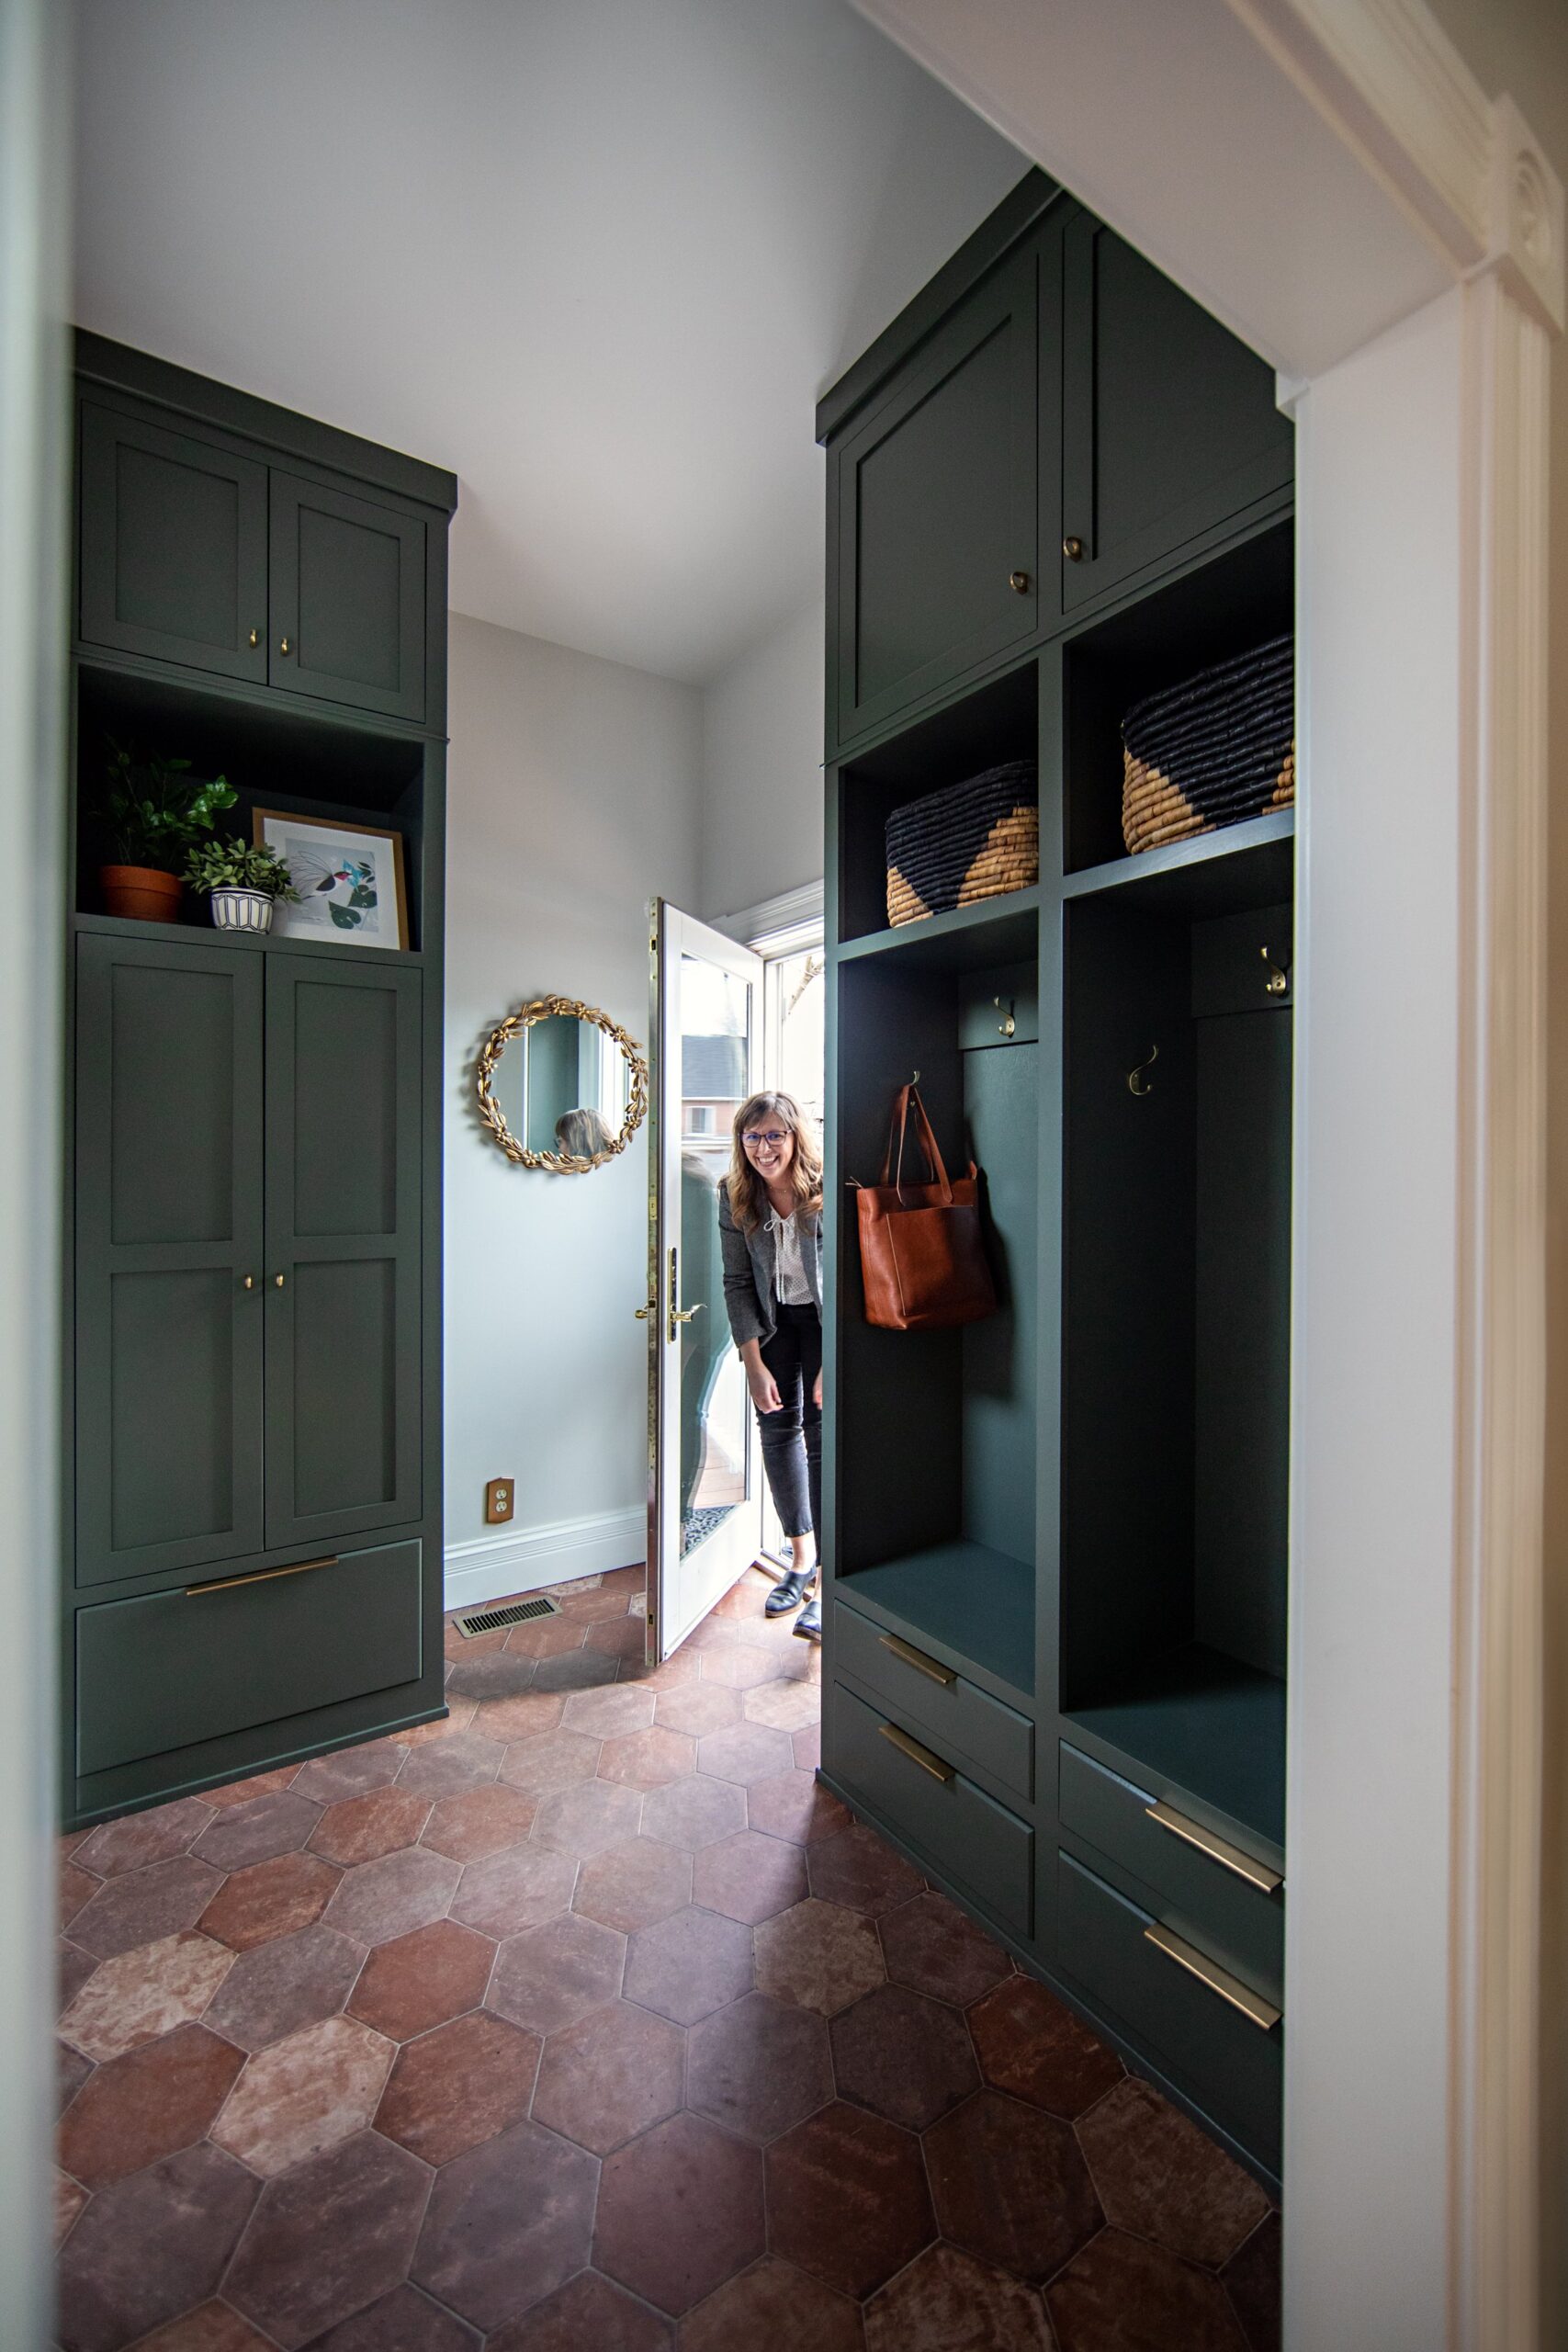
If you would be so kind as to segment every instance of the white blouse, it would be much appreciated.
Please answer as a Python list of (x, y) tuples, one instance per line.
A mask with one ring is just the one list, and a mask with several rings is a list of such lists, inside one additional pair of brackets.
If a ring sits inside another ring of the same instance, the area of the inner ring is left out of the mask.
[(792, 1306), (807, 1306), (814, 1303), (809, 1281), (804, 1266), (796, 1212), (783, 1219), (770, 1207), (767, 1223), (775, 1241), (775, 1293), (781, 1304)]

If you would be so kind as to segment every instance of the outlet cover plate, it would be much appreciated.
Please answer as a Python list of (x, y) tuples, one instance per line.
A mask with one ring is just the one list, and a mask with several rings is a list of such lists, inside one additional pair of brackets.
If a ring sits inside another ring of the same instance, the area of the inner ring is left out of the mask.
[(514, 1484), (510, 1477), (501, 1477), (488, 1482), (485, 1491), (485, 1520), (487, 1524), (494, 1525), (509, 1522), (513, 1518), (514, 1504)]

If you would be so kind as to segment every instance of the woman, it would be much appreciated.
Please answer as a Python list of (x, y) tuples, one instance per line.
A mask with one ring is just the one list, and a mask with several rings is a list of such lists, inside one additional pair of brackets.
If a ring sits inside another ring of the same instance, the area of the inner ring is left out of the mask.
[[(816, 1579), (820, 1511), (822, 1161), (819, 1148), (792, 1096), (765, 1091), (750, 1098), (734, 1117), (732, 1164), (717, 1193), (727, 1310), (758, 1419), (764, 1469), (777, 1511), (792, 1546), (792, 1566), (766, 1600), (770, 1618), (798, 1607)], [(793, 1628), (803, 1638), (820, 1639), (820, 1596), (815, 1592)]]

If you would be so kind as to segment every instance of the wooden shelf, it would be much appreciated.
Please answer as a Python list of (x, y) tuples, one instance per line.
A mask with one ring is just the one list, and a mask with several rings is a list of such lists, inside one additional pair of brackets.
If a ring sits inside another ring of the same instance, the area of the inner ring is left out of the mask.
[(1288, 808), (1156, 849), (1123, 857), (1064, 876), (1061, 888), (1065, 900), (1115, 894), (1128, 904), (1191, 920), (1225, 913), (1272, 896), (1292, 897), (1295, 808)]
[(1063, 1722), (1071, 1735), (1086, 1735), (1136, 1779), (1142, 1774), (1170, 1781), (1282, 1850), (1285, 1831), (1284, 1773), (1286, 1687), (1284, 1682), (1200, 1644), (1189, 1644), (1140, 1664), (1131, 1664), (1116, 1689), (1093, 1703), (1064, 1710)]
[(985, 968), (1020, 960), (1034, 952), (1041, 893), (1037, 884), (911, 923), (851, 939), (830, 952), (840, 964), (873, 956), (894, 956), (908, 969), (948, 971)]
[(958, 1669), (977, 1668), (983, 1679), (993, 1679), (1015, 1696), (1028, 1698), (1034, 1689), (1034, 1569), (1032, 1565), (965, 1539), (961, 1538), (838, 1577), (846, 1600), (894, 1630), (930, 1648)]

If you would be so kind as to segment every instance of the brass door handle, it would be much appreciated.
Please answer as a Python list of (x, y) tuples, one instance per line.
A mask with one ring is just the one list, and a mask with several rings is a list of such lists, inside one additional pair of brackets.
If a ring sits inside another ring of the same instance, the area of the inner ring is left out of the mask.
[(288, 656), (290, 651), (290, 642), (287, 636), (280, 639), (279, 651), (284, 656)]
[(249, 632), (249, 644), (254, 649), (259, 647), (260, 639), (260, 634), (258, 629), (253, 628)]
[(1030, 587), (1030, 576), (1026, 571), (1015, 570), (1010, 575), (1010, 586), (1013, 592), (1021, 595), (1028, 594)]
[(1063, 554), (1070, 560), (1076, 562), (1082, 560), (1085, 553), (1085, 548), (1082, 539), (1075, 536), (1068, 536), (1063, 539)]
[(286, 1276), (281, 1272), (275, 1274), (274, 1279), (275, 1285), (279, 1291), (285, 1287)]
[(255, 1279), (254, 1274), (246, 1274), (243, 1279), (243, 1288), (248, 1292), (255, 1288)]
[(1280, 2023), (1282, 2012), (1168, 1928), (1156, 1924), (1145, 1928), (1144, 1938), (1265, 2032)]
[(650, 1301), (648, 1305), (639, 1307), (633, 1312), (635, 1319), (646, 1321), (654, 1317), (657, 1311), (655, 1303)]
[(674, 1325), (687, 1324), (704, 1310), (704, 1304), (700, 1302), (690, 1310), (675, 1309), (671, 1310), (671, 1321)]

